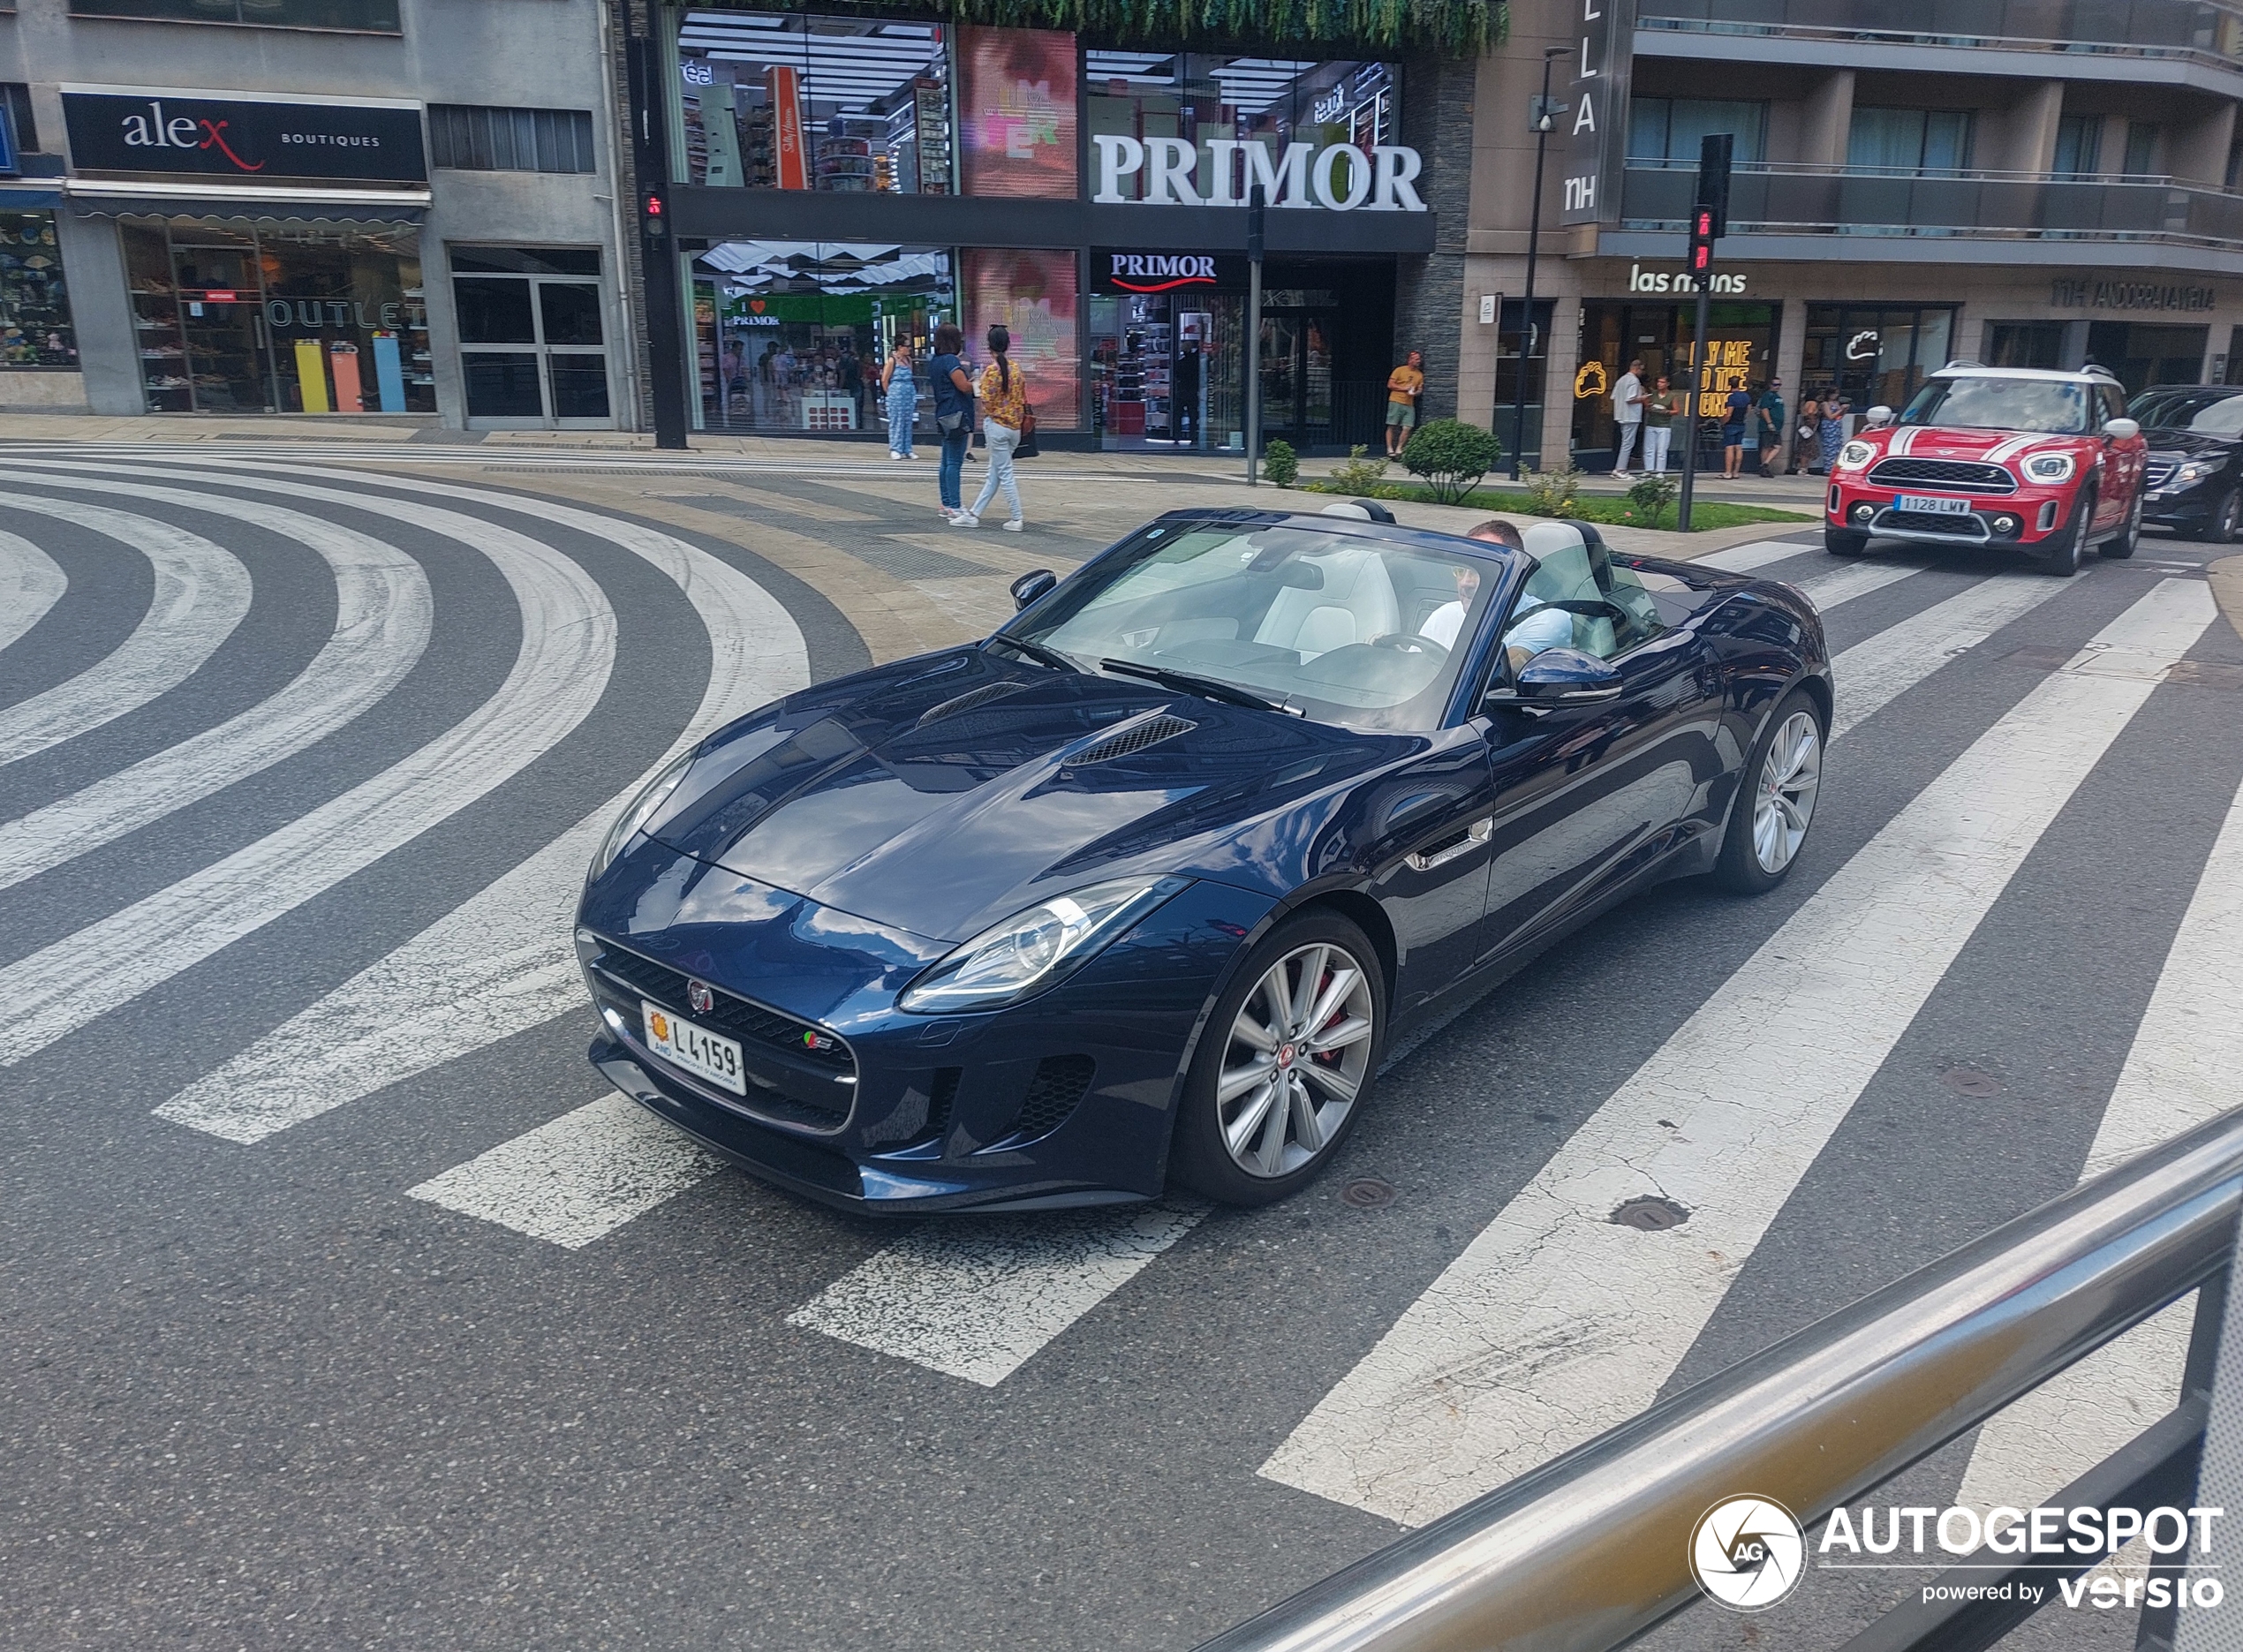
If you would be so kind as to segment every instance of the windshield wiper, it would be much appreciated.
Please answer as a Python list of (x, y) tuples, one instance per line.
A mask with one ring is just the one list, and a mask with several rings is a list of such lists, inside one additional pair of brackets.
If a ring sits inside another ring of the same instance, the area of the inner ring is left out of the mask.
[(1103, 658), (1099, 663), (1102, 670), (1138, 677), (1205, 698), (1244, 706), (1299, 716), (1304, 714), (1298, 709), (1215, 679), (1128, 661)]
[(1076, 662), (1059, 652), (1038, 642), (1000, 632), (993, 634), (985, 640), (986, 645), (1003, 645), (1039, 663), (1070, 673), (1080, 673), (1082, 669)]

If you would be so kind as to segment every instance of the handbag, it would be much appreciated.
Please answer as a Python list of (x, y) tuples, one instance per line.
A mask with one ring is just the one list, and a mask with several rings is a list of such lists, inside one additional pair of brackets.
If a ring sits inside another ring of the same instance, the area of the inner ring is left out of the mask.
[(969, 429), (970, 408), (938, 414), (936, 420), (940, 434), (945, 438)]
[(1039, 456), (1040, 451), (1036, 441), (1037, 423), (1031, 409), (1023, 405), (1020, 440), (1013, 453), (1016, 458)]

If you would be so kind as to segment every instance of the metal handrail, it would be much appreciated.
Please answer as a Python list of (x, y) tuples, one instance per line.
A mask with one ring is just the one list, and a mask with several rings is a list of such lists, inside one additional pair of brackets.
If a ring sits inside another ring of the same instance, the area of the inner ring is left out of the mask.
[(1607, 1652), (1697, 1600), (1686, 1550), (1693, 1525), (1713, 1504), (1746, 1493), (1776, 1497), (1809, 1526), (1949, 1443), (2044, 1381), (2227, 1268), (2243, 1194), (2243, 1110), (2239, 1108), (2094, 1180), (1480, 1498), (1208, 1642), (1201, 1652), (1484, 1652), (1497, 1646), (1543, 1652)]

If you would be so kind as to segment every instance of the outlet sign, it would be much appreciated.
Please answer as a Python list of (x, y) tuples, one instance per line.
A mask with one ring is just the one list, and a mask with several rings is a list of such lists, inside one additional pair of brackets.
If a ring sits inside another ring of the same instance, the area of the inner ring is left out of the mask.
[[(1318, 148), (1309, 143), (1289, 143), (1277, 155), (1265, 140), (1209, 140), (1202, 147), (1182, 139), (1100, 133), (1091, 139), (1097, 148), (1098, 188), (1093, 203), (1245, 207), (1250, 185), (1261, 183), (1271, 208), (1426, 212), (1414, 183), (1422, 172), (1422, 157), (1413, 147), (1378, 145), (1367, 151), (1347, 143)], [(1134, 177), (1141, 186), (1134, 196), (1122, 192), (1122, 179)]]

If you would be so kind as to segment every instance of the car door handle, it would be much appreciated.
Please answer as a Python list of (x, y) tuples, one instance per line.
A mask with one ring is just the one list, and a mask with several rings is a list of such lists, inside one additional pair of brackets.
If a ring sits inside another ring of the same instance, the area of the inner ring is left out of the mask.
[(1407, 864), (1413, 870), (1423, 871), (1432, 870), (1488, 841), (1492, 833), (1493, 818), (1490, 817), (1474, 822), (1463, 831), (1425, 849), (1412, 852), (1405, 857)]

